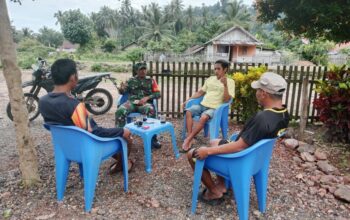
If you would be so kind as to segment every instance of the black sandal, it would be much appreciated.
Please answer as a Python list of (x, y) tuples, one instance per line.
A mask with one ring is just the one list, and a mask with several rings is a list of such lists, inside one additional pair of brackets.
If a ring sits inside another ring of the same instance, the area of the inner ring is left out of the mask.
[(189, 150), (185, 150), (182, 148), (178, 151), (181, 153), (186, 153), (192, 149), (192, 148), (187, 149)]

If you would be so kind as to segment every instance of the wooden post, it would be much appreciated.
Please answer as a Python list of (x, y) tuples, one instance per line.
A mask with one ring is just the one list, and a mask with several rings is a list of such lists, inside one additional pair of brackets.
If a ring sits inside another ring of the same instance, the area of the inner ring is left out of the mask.
[(309, 81), (308, 77), (303, 77), (302, 86), (302, 95), (301, 106), (300, 113), (301, 111), (300, 119), (299, 134), (298, 139), (300, 140), (304, 140), (304, 130), (305, 130), (308, 118), (308, 114), (307, 116), (308, 110), (308, 104), (309, 106), (308, 96), (307, 91), (308, 93), (308, 85)]

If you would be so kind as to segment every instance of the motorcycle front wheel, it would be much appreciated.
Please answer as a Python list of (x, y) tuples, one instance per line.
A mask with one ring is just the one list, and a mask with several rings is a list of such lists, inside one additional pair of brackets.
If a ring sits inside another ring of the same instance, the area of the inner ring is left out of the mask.
[(113, 100), (112, 96), (107, 90), (100, 88), (96, 88), (88, 92), (88, 93), (85, 98), (84, 101), (86, 108), (89, 112), (95, 115), (100, 115), (104, 114), (109, 111), (112, 106), (113, 102)]
[[(24, 98), (27, 108), (29, 121), (33, 121), (36, 117), (37, 118), (40, 113), (39, 110), (39, 98), (36, 96), (30, 93), (24, 93)], [(11, 110), (11, 106), (9, 102), (8, 104), (6, 110), (8, 118), (13, 121), (13, 116)]]

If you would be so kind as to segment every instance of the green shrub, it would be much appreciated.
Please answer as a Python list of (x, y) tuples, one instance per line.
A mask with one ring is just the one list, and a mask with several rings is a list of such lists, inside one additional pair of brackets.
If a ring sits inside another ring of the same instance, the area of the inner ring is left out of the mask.
[(34, 56), (21, 54), (21, 55), (18, 56), (18, 66), (23, 69), (31, 69), (32, 64), (36, 64), (37, 62), (37, 57)]
[(44, 45), (37, 41), (36, 40), (27, 38), (22, 41), (18, 44), (17, 53), (18, 64), (20, 68), (25, 69), (30, 69), (32, 64), (36, 64), (37, 63), (37, 59), (38, 57), (47, 58), (50, 52), (54, 52), (56, 50), (53, 48), (44, 46)]
[(105, 52), (109, 52), (110, 53), (116, 49), (117, 45), (117, 44), (116, 40), (111, 39), (107, 39), (103, 44), (101, 47), (101, 50), (102, 48)]
[(98, 63), (97, 64), (93, 64), (91, 67), (91, 71), (96, 72), (102, 72), (102, 65)]
[(91, 71), (96, 72), (127, 72), (128, 70), (128, 68), (126, 66), (122, 65), (115, 65), (99, 63), (96, 63), (91, 66)]
[(100, 62), (107, 62), (124, 61), (128, 61), (128, 60), (124, 55), (120, 54), (113, 53), (97, 52), (86, 52), (88, 53), (83, 53), (77, 54), (80, 58), (79, 60), (89, 61)]
[(77, 56), (78, 55), (70, 52), (66, 52), (62, 51), (63, 52), (57, 52), (52, 56), (55, 60), (65, 58), (67, 58), (75, 60)]
[(124, 66), (118, 66), (114, 67), (112, 71), (115, 72), (128, 72), (128, 68), (127, 68)]
[(246, 73), (239, 72), (233, 73), (227, 76), (235, 81), (235, 91), (236, 89), (235, 99), (232, 105), (233, 108), (239, 116), (240, 120), (244, 122), (251, 117), (257, 112), (259, 107), (255, 95), (256, 91), (250, 86), (252, 82), (259, 79), (262, 74), (267, 71), (267, 66), (261, 66), (259, 67), (249, 67), (248, 72)]
[(38, 41), (34, 39), (28, 38), (27, 38), (23, 39), (23, 40), (19, 42), (17, 49), (18, 52), (23, 52), (28, 51), (35, 47), (40, 46), (45, 46)]
[(125, 55), (128, 60), (133, 62), (140, 61), (141, 61), (145, 52), (145, 50), (141, 48), (135, 48), (131, 49), (127, 51), (126, 51)]

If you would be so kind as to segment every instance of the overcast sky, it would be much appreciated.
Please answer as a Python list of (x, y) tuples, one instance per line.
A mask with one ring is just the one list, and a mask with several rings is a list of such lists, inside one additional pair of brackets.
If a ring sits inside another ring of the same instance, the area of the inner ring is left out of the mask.
[[(108, 6), (111, 8), (120, 8), (121, 0), (34, 0), (36, 1), (28, 0), (22, 0), (22, 6), (17, 3), (10, 2), (10, 0), (6, 0), (9, 12), (10, 19), (13, 25), (18, 29), (20, 29), (24, 27), (28, 27), (36, 32), (42, 27), (45, 26), (58, 30), (60, 29), (59, 25), (55, 25), (56, 20), (53, 16), (58, 10), (65, 11), (71, 9), (79, 9), (85, 14), (92, 12), (97, 12), (103, 6)], [(162, 6), (167, 4), (172, 0), (130, 0), (133, 7), (140, 9), (142, 5), (147, 5), (151, 2), (155, 2)], [(217, 0), (183, 0), (185, 7), (188, 7), (189, 5), (196, 6), (201, 6), (203, 2), (206, 5), (212, 5), (219, 1)], [(251, 5), (253, 0), (243, 0), (244, 4)]]

